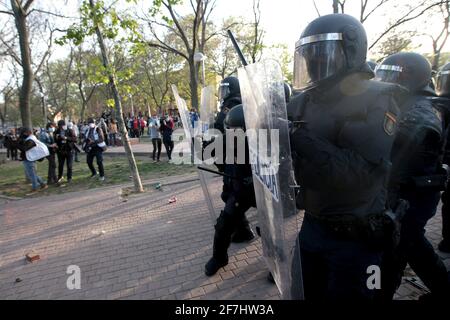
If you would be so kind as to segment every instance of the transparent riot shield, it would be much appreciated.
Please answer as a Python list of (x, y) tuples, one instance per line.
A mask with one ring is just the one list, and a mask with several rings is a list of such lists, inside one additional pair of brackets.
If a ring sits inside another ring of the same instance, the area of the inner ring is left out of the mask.
[(217, 107), (217, 100), (215, 94), (215, 90), (213, 86), (208, 86), (203, 88), (201, 93), (200, 116), (200, 123), (198, 127), (201, 129), (201, 133), (203, 134), (207, 131), (213, 126), (214, 122), (215, 115)]
[[(216, 139), (211, 129), (213, 128), (217, 100), (215, 96), (215, 90), (213, 86), (203, 87), (201, 94), (200, 119), (194, 129), (195, 135), (195, 139), (202, 140), (201, 151), (196, 150), (196, 161), (201, 160), (201, 167), (205, 167), (217, 172), (217, 167), (212, 165), (213, 161), (212, 158), (209, 162), (209, 166), (204, 162), (205, 158), (199, 155), (203, 150), (203, 143), (207, 143), (212, 139)], [(222, 176), (206, 171), (198, 169), (198, 173), (200, 182), (213, 223), (215, 223), (223, 207), (223, 203), (220, 196), (222, 191), (223, 180)], [(200, 144), (196, 144), (196, 149), (199, 149)]]
[(179, 112), (186, 138), (186, 139), (190, 141), (193, 136), (193, 128), (190, 117), (189, 111), (185, 100), (180, 97), (176, 85), (171, 85), (172, 89), (175, 99), (177, 107)]
[(303, 299), (303, 286), (301, 274), (301, 263), (297, 236), (299, 231), (298, 214), (295, 204), (295, 191), (293, 187), (295, 183), (291, 156), (283, 77), (279, 64), (274, 61), (266, 61), (240, 68), (238, 72), (244, 111), (256, 199), (257, 203), (258, 223), (260, 227), (263, 253), (268, 267), (273, 276), (279, 290), (284, 299)]
[[(193, 141), (194, 131), (186, 101), (180, 97), (176, 85), (171, 85), (172, 90), (174, 95), (176, 104), (179, 112), (184, 132), (184, 138), (181, 143), (179, 141), (182, 135), (178, 135), (175, 131), (172, 137), (174, 141), (174, 150), (173, 148), (174, 161), (180, 163), (193, 162), (194, 154), (194, 148)], [(182, 153), (183, 157), (175, 156)]]
[[(223, 177), (219, 175), (198, 169), (198, 173), (200, 182), (205, 199), (213, 224), (215, 224), (218, 217), (220, 213), (224, 206), (224, 204), (221, 198), (221, 194), (223, 185)], [(218, 170), (213, 166), (209, 166), (208, 168), (214, 170)], [(202, 165), (203, 168), (208, 166)]]

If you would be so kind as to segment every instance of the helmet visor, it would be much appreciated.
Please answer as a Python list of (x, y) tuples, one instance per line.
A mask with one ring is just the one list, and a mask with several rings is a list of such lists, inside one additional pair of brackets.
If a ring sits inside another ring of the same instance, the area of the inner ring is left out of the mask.
[(231, 93), (229, 83), (221, 83), (219, 87), (218, 95), (219, 101), (223, 102), (230, 94)]
[(437, 76), (436, 91), (439, 96), (449, 96), (450, 94), (450, 70), (446, 70), (439, 72)]
[(383, 64), (378, 66), (375, 70), (375, 80), (381, 81), (383, 82), (394, 83), (399, 84), (405, 86), (406, 84), (403, 78), (403, 69), (401, 66), (393, 65), (385, 65)]
[(318, 85), (320, 81), (327, 79), (340, 73), (346, 66), (345, 54), (342, 45), (342, 34), (338, 33), (331, 33), (329, 34), (323, 34), (302, 38), (297, 42), (294, 59), (294, 88), (297, 90), (303, 90)]

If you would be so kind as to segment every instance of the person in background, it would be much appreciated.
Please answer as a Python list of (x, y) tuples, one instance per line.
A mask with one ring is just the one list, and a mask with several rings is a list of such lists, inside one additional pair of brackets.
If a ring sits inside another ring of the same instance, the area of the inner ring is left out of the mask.
[(4, 143), (7, 150), (7, 159), (16, 160), (18, 160), (17, 155), (17, 139), (16, 130), (17, 129), (13, 128), (6, 134), (5, 138), (5, 142)]
[(25, 153), (36, 146), (37, 138), (32, 134), (32, 130), (29, 128), (21, 128), (20, 133), (20, 137), (16, 144), (17, 148), (21, 151), (20, 156), (21, 160), (23, 164), (26, 176), (31, 181), (32, 185), (32, 191), (27, 195), (32, 195), (40, 189), (45, 189), (48, 187), (41, 177), (38, 176), (36, 169), (36, 161), (28, 161)]
[[(150, 122), (149, 127), (149, 134), (152, 141), (153, 147), (153, 151), (152, 156), (153, 162), (159, 162), (160, 160), (161, 149), (162, 143), (160, 134), (159, 129), (160, 131), (160, 122), (156, 115), (154, 115)], [(156, 155), (156, 150), (157, 152), (157, 158)]]
[(192, 128), (195, 128), (196, 123), (199, 119), (198, 113), (197, 113), (195, 109), (192, 109), (191, 114), (190, 113), (191, 118)]
[(4, 141), (5, 136), (2, 130), (0, 130), (0, 149), (3, 149)]
[(144, 131), (146, 126), (146, 122), (143, 117), (140, 117), (139, 121), (140, 127), (140, 136), (143, 136), (144, 135)]
[(76, 137), (73, 130), (69, 129), (66, 124), (64, 120), (58, 120), (58, 127), (55, 131), (55, 140), (57, 144), (58, 170), (58, 183), (62, 182), (64, 168), (64, 164), (67, 163), (67, 181), (70, 183), (72, 180), (73, 153), (74, 144), (76, 141)]
[(117, 124), (115, 120), (116, 119), (111, 119), (110, 123), (109, 124), (109, 146), (114, 146), (114, 148), (117, 144), (116, 143), (116, 138), (118, 130), (117, 128)]
[(46, 145), (50, 153), (47, 157), (48, 163), (48, 171), (47, 184), (56, 184), (58, 179), (56, 173), (56, 155), (57, 145), (54, 136), (56, 126), (57, 125), (53, 122), (46, 124), (46, 130), (41, 132), (39, 139), (42, 142)]
[(108, 129), (106, 124), (104, 118), (100, 118), (99, 124), (99, 128), (101, 129), (103, 133), (104, 141), (107, 144), (105, 145), (109, 145), (108, 136)]
[(86, 134), (86, 138), (83, 144), (84, 150), (87, 154), (87, 162), (88, 166), (91, 171), (91, 178), (97, 177), (97, 172), (93, 164), (94, 157), (96, 158), (99, 172), (100, 176), (98, 180), (103, 181), (105, 180), (104, 174), (103, 157), (103, 152), (105, 144), (104, 139), (103, 131), (99, 127), (95, 125), (95, 120), (91, 118), (88, 120), (89, 128)]
[(172, 136), (174, 125), (173, 121), (170, 116), (167, 116), (162, 120), (160, 130), (162, 134), (163, 139), (162, 140), (165, 147), (166, 151), (169, 161), (171, 161), (171, 156), (174, 145), (174, 143), (172, 140)]
[(136, 117), (134, 117), (132, 124), (133, 134), (135, 138), (139, 138), (140, 136), (140, 123), (138, 118)]
[(76, 140), (73, 145), (74, 147), (72, 150), (75, 162), (80, 162), (78, 158), (78, 154), (80, 151), (77, 146), (76, 144), (78, 143), (79, 139), (79, 131), (77, 126), (72, 123), (74, 122), (69, 121), (67, 126), (69, 130), (70, 129), (73, 130), (74, 134), (75, 134)]

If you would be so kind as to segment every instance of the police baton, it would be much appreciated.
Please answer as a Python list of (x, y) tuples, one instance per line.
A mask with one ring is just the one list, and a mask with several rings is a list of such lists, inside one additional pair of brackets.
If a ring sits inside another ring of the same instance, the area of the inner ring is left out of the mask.
[(228, 35), (232, 43), (235, 50), (239, 57), (239, 58), (244, 66), (247, 66), (248, 64), (237, 42), (231, 30), (227, 30)]
[(218, 175), (226, 177), (237, 180), (242, 180), (238, 178), (225, 173), (219, 172), (220, 171), (215, 171), (210, 169), (198, 166), (197, 168), (200, 170), (212, 173)]

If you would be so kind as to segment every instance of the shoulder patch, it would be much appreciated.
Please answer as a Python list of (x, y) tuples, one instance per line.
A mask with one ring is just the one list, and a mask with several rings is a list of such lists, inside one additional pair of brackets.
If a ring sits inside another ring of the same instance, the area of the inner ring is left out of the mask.
[(392, 136), (395, 132), (395, 131), (397, 120), (394, 114), (390, 112), (386, 112), (385, 114), (384, 123), (383, 127), (385, 132), (390, 136)]

